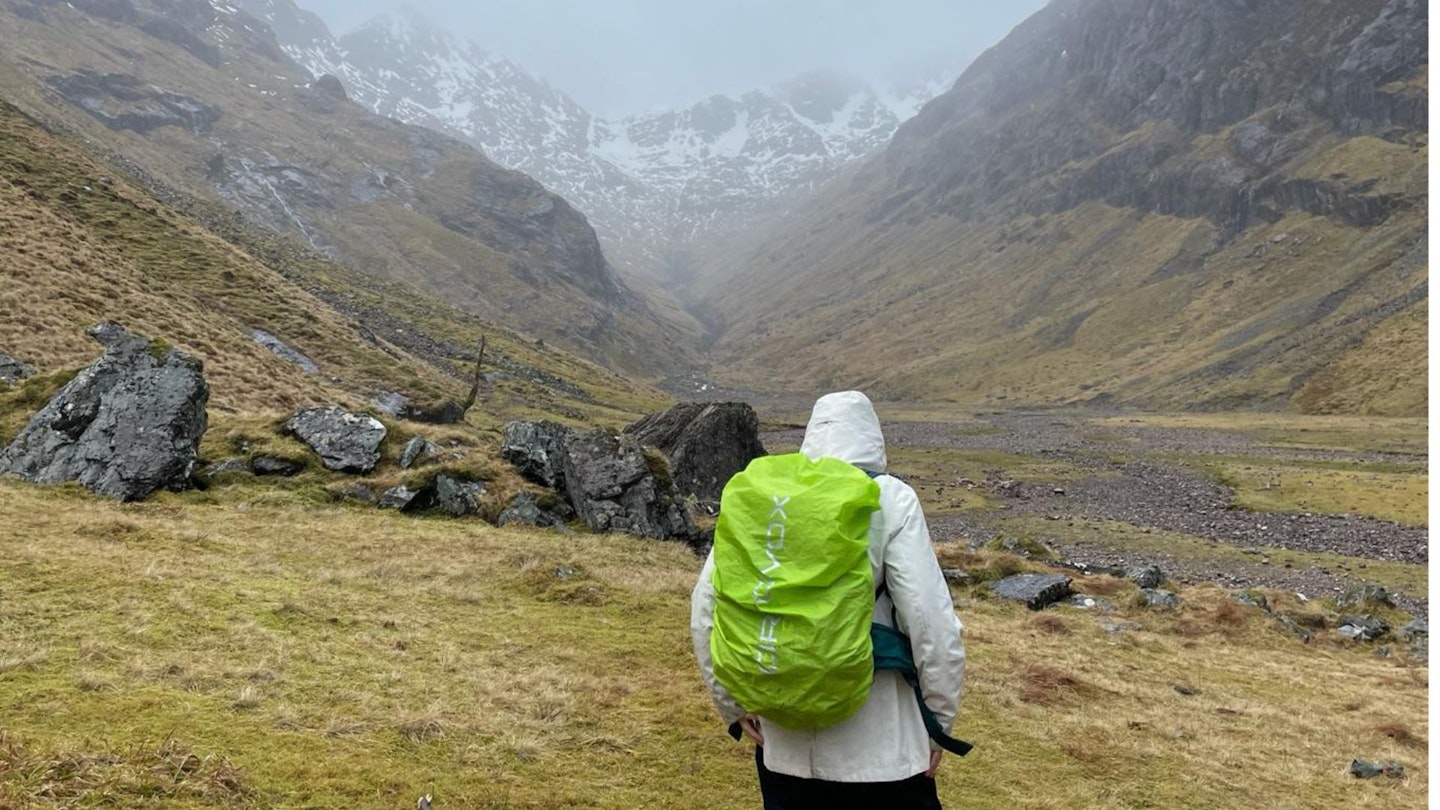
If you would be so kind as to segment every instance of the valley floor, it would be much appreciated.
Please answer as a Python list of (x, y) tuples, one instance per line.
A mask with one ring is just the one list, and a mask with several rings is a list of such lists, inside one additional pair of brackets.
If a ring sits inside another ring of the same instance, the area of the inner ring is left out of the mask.
[[(420, 518), (317, 501), (312, 490), (246, 482), (124, 506), (68, 488), (38, 488), (0, 479), (0, 808), (87, 806), (405, 808), (430, 792), (437, 808), (758, 808), (749, 749), (725, 736), (695, 669), (688, 636), (688, 596), (701, 562), (686, 547), (619, 537), (493, 528), (479, 521)], [(1383, 584), (1423, 611), (1424, 581), (1424, 424), (1387, 421), (1059, 414), (957, 414), (946, 409), (882, 408), (895, 468), (923, 494), (943, 566), (961, 572), (953, 594), (965, 626), (970, 668), (957, 734), (978, 744), (970, 758), (947, 760), (938, 779), (947, 807), (1086, 808), (1419, 808), (1427, 805), (1428, 665), (1398, 641), (1357, 645), (1323, 628), (1306, 644), (1211, 580), (1260, 585), (1275, 613), (1314, 627), (1334, 618), (1333, 588), (1367, 580)], [(1109, 604), (1102, 611), (1060, 607), (1037, 613), (990, 598), (985, 580), (1039, 566), (1047, 542), (1057, 559), (1156, 560), (1186, 580), (1176, 611), (1139, 608), (1134, 585), (1113, 576), (1072, 571), (1076, 589)], [(1250, 519), (1281, 527), (1289, 522), (1253, 508), (1354, 516), (1319, 546), (1302, 530), (1244, 528)], [(1359, 780), (1345, 772), (1352, 757), (1402, 763), (1406, 777)], [(801, 416), (767, 413), (772, 451), (787, 450)], [(1212, 528), (1183, 523), (1178, 498), (1192, 499)], [(1279, 573), (1325, 577), (1292, 584)]]

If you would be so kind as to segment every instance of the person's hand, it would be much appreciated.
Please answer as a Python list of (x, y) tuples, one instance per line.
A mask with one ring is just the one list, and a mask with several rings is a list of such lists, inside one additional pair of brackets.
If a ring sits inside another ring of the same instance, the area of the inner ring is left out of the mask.
[(933, 749), (930, 754), (929, 767), (925, 774), (928, 777), (933, 779), (937, 771), (941, 764), (944, 751), (941, 749)]
[(739, 719), (739, 724), (744, 735), (759, 745), (764, 745), (764, 738), (759, 728), (759, 717), (754, 714), (746, 714)]

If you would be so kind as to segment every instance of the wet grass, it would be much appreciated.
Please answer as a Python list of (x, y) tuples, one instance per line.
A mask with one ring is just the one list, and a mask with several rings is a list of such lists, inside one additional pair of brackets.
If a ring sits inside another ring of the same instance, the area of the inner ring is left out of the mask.
[[(281, 493), (264, 500), (179, 495), (135, 506), (101, 501), (69, 488), (39, 489), (0, 480), (1, 601), (0, 704), (6, 707), (0, 751), (0, 805), (34, 807), (153, 804), (170, 807), (403, 807), (432, 792), (439, 806), (495, 808), (590, 807), (727, 808), (758, 803), (748, 749), (726, 738), (695, 672), (688, 641), (688, 594), (701, 562), (682, 547), (624, 538), (497, 530), (475, 521), (418, 520), (377, 511), (318, 506)], [(1187, 604), (1172, 614), (1122, 613), (1144, 627), (1115, 636), (1082, 611), (1036, 614), (989, 598), (981, 586), (956, 590), (971, 662), (958, 733), (980, 746), (968, 760), (949, 760), (939, 774), (942, 799), (953, 805), (1207, 808), (1252, 803), (1292, 807), (1424, 807), (1426, 763), (1414, 740), (1427, 738), (1425, 670), (1406, 658), (1378, 659), (1362, 646), (1289, 640), (1255, 612), (1218, 616), (1229, 595), (1209, 589), (1182, 589)], [(1412, 775), (1407, 782), (1360, 782), (1342, 773), (1351, 756), (1401, 760)], [(1001, 571), (1034, 565), (988, 551), (960, 561)], [(1119, 604), (1129, 584), (1090, 577)]]

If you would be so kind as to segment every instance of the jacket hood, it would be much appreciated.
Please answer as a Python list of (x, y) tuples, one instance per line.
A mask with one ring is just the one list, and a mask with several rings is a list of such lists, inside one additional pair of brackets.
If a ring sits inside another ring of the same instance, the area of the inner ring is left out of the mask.
[(873, 472), (885, 472), (887, 465), (884, 439), (878, 418), (869, 399), (858, 390), (827, 394), (820, 398), (814, 405), (801, 448), (802, 453), (813, 460), (823, 457), (833, 457)]

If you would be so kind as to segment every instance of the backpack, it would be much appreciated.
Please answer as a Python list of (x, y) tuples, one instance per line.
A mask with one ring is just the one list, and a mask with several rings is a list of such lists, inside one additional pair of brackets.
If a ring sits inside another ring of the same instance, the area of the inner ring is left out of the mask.
[(876, 597), (868, 552), (871, 515), (879, 509), (879, 486), (861, 469), (834, 458), (810, 459), (799, 453), (757, 458), (725, 485), (715, 530), (713, 583), (716, 599), (710, 644), (715, 678), (745, 708), (790, 728), (816, 728), (836, 724), (852, 716), (866, 701), (875, 671), (870, 626)]
[[(710, 645), (714, 677), (743, 708), (790, 728), (819, 728), (844, 721), (865, 705), (875, 670), (895, 670), (914, 691), (928, 736), (944, 749), (963, 757), (973, 746), (946, 734), (925, 703), (908, 637), (895, 628), (872, 622), (875, 601), (887, 591), (884, 582), (875, 590), (868, 549), (871, 515), (880, 508), (878, 474), (826, 456), (814, 461), (799, 453), (757, 458), (725, 485), (715, 530), (713, 585), (715, 604)], [(735, 723), (729, 733), (738, 740), (742, 734)]]

